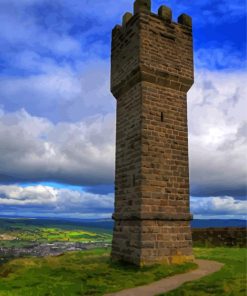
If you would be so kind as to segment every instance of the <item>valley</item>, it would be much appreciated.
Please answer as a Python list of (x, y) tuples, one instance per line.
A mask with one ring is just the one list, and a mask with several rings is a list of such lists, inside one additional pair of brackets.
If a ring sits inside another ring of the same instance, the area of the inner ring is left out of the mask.
[(93, 226), (89, 226), (80, 222), (76, 223), (73, 223), (69, 221), (59, 221), (36, 219), (6, 219), (0, 218), (0, 264), (4, 263), (14, 258), (36, 256), (34, 257), (57, 256), (69, 251), (74, 251), (87, 250), (95, 248), (106, 248), (110, 245), (112, 237), (111, 230), (99, 228)]

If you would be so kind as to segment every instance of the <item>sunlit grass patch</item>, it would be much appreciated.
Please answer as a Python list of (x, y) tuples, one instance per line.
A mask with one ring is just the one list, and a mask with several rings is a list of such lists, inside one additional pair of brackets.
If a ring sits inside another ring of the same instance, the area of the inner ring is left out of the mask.
[(0, 239), (0, 246), (4, 247), (13, 246), (16, 244), (20, 245), (19, 241), (24, 242), (48, 242), (61, 241), (66, 242), (64, 241), (75, 242), (99, 242), (103, 241), (110, 242), (112, 238), (112, 234), (107, 232), (97, 230), (98, 232), (81, 229), (63, 229), (51, 227), (27, 227), (19, 231), (16, 229), (13, 231), (6, 232), (4, 237), (10, 239)]

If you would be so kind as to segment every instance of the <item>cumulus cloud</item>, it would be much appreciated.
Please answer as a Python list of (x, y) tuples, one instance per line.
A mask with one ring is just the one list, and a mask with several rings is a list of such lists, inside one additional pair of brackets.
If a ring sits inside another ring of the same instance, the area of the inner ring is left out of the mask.
[[(1, 52), (0, 105), (0, 183), (23, 182), (56, 181), (62, 183), (92, 186), (100, 184), (113, 184), (114, 173), (115, 101), (109, 93), (109, 71), (110, 31), (115, 24), (120, 22), (123, 12), (132, 9), (133, 1), (126, 0), (106, 2), (97, 0), (92, 2), (77, 0), (50, 1), (36, 0), (2, 0), (0, 6), (0, 20), (1, 24), (0, 41)], [(220, 46), (213, 44), (197, 50), (195, 57), (197, 67), (196, 82), (188, 95), (190, 156), (191, 194), (195, 196), (231, 196), (243, 199), (246, 194), (246, 116), (246, 73), (243, 69), (244, 63), (242, 54), (227, 43)], [(217, 1), (212, 5), (206, 0), (202, 0), (197, 3), (175, 1), (174, 16), (183, 12), (190, 13), (193, 6), (193, 21), (197, 28), (201, 26), (234, 22), (243, 17), (245, 11), (243, 2), (239, 0), (234, 2), (228, 0)], [(57, 198), (56, 188), (43, 190), (51, 197), (42, 199), (41, 204), (46, 200)], [(163, 1), (153, 1), (154, 11)], [(24, 197), (19, 201), (20, 207), (25, 201)], [(168, 1), (167, 5), (174, 6), (174, 2)], [(224, 69), (223, 73), (214, 69)], [(233, 70), (241, 67), (242, 71)]]
[[(115, 114), (111, 113), (104, 115), (95, 115), (76, 122), (60, 122), (56, 124), (45, 118), (32, 116), (24, 110), (10, 113), (2, 111), (0, 113), (0, 182), (53, 181), (83, 185), (112, 184), (114, 179)], [(240, 71), (230, 72), (210, 71), (201, 69), (196, 75), (197, 81), (188, 96), (189, 122), (189, 137), (191, 192), (192, 196), (220, 196), (229, 195), (242, 198), (246, 195), (246, 153), (247, 149), (246, 128), (247, 124), (245, 117), (247, 91), (245, 82), (246, 74)], [(92, 86), (88, 86), (89, 92)]]
[[(48, 54), (56, 54), (62, 56), (66, 56), (70, 55), (77, 56), (81, 53), (81, 46), (79, 40), (68, 34), (65, 30), (66, 29), (65, 18), (59, 17), (59, 14), (55, 14), (55, 9), (59, 7), (58, 3), (54, 4), (52, 11), (42, 9), (42, 4), (45, 4), (45, 1), (8, 1), (2, 0), (1, 5), (0, 16), (2, 28), (0, 35), (1, 47), (10, 48), (14, 45), (16, 54), (24, 48), (29, 49), (35, 49), (39, 52), (42, 52)], [(12, 50), (5, 54), (6, 57), (11, 56)], [(58, 25), (60, 22), (60, 28)]]
[(0, 33), (0, 43), (1, 53), (0, 62), (1, 66), (0, 89), (0, 105), (4, 105), (5, 109), (11, 112), (24, 108), (33, 115), (47, 118), (55, 122), (62, 121), (77, 121), (86, 116), (98, 113), (104, 114), (113, 111), (114, 101), (109, 90), (109, 70), (110, 42), (111, 30), (117, 20), (120, 20), (122, 11), (131, 4), (126, 0), (120, 2), (112, 1), (111, 5), (103, 1), (93, 1), (89, 5), (88, 1), (68, 0), (59, 1), (27, 0), (22, 1), (10, 0), (3, 0), (0, 4), (0, 24), (2, 29)]
[(43, 185), (23, 187), (16, 185), (2, 186), (0, 188), (0, 210), (6, 212), (10, 212), (21, 215), (24, 215), (30, 211), (33, 211), (37, 215), (48, 215), (50, 214), (75, 217), (90, 217), (91, 214), (94, 217), (110, 217), (113, 210), (113, 194), (102, 195), (89, 193), (88, 192), (66, 189), (59, 189)]
[(121, 19), (121, 15), (126, 8), (132, 6), (131, 2), (127, 0), (117, 1), (111, 1), (110, 5), (103, 1), (93, 1), (89, 4), (87, 0), (57, 0), (51, 1), (37, 0), (26, 0), (22, 1), (14, 0), (3, 0), (0, 4), (0, 21), (2, 29), (0, 33), (0, 41), (1, 49), (4, 49), (3, 54), (8, 63), (13, 67), (11, 60), (26, 50), (34, 51), (45, 57), (52, 57), (58, 64), (65, 59), (70, 63), (74, 63), (74, 59), (78, 59), (82, 60), (89, 57), (98, 56), (102, 57), (106, 56), (104, 48), (109, 48), (111, 30), (117, 21)]
[(247, 150), (246, 125), (246, 107), (247, 88), (245, 83), (247, 76), (245, 72), (237, 71), (227, 72), (200, 70), (196, 75), (196, 82), (189, 94), (189, 137), (190, 159), (191, 194), (195, 196), (225, 195), (242, 196), (246, 196), (247, 164), (246, 152)]
[[(13, 68), (13, 61), (17, 56), (22, 55), (23, 51), (29, 50), (39, 54), (46, 58), (51, 56), (58, 65), (65, 60), (69, 63), (73, 63), (77, 60), (84, 60), (89, 57), (109, 57), (110, 37), (111, 30), (116, 24), (121, 22), (121, 17), (125, 11), (132, 11), (133, 1), (128, 0), (114, 1), (115, 0), (104, 1), (100, 0), (88, 2), (87, 0), (55, 0), (51, 1), (37, 0), (2, 0), (0, 4), (0, 21), (1, 25), (0, 40), (0, 44), (2, 51), (3, 61), (6, 66), (6, 72), (9, 68)], [(169, 1), (166, 3), (172, 7), (176, 15), (186, 12), (193, 15), (193, 19), (197, 28), (200, 24), (205, 25), (226, 22), (236, 22), (237, 19), (244, 17), (245, 11), (245, 3), (240, 0), (232, 1), (228, 0), (214, 1), (213, 5), (206, 0), (196, 2), (191, 0), (184, 3), (177, 1)], [(164, 3), (160, 0), (153, 1), (153, 10), (156, 11), (159, 6)]]
[(228, 196), (218, 197), (196, 198), (192, 198), (191, 201), (191, 210), (194, 215), (207, 216), (234, 216), (235, 218), (239, 217), (247, 219), (246, 212), (247, 214), (247, 201), (245, 200), (235, 200), (234, 197)]
[(55, 65), (50, 59), (44, 61), (35, 55), (31, 58), (29, 53), (18, 62), (30, 69), (39, 69), (42, 73), (27, 76), (17, 77), (4, 77), (0, 78), (0, 104), (3, 103), (7, 111), (15, 111), (24, 107), (30, 113), (36, 116), (45, 117), (54, 122), (62, 121), (76, 121), (80, 120), (86, 116), (99, 113), (104, 114), (114, 111), (115, 105), (115, 100), (110, 93), (109, 80), (110, 76), (109, 71), (109, 63), (99, 60), (89, 61), (83, 64), (78, 64), (76, 69), (72, 69), (69, 65), (59, 66)]
[(51, 180), (63, 183), (86, 185), (105, 184), (112, 183), (114, 171), (114, 153), (115, 133), (113, 132), (115, 124), (115, 116), (111, 115), (89, 117), (82, 122), (70, 123), (62, 122), (55, 124), (44, 118), (40, 118), (29, 115), (24, 109), (18, 112), (5, 114), (3, 112), (0, 117), (0, 176), (2, 182), (31, 181), (38, 181)]
[[(79, 217), (83, 218), (94, 217), (101, 217), (110, 218), (113, 211), (114, 199), (114, 194), (95, 194), (79, 190), (60, 188), (55, 188), (51, 186), (42, 185), (22, 187), (18, 185), (0, 185), (0, 208), (1, 212), (24, 216), (32, 212), (36, 216), (45, 216), (54, 215), (64, 217)], [(223, 217), (242, 218), (246, 217), (247, 207), (247, 201), (236, 200), (232, 197), (228, 196), (219, 197), (191, 198), (191, 212), (194, 214), (195, 218), (202, 217), (212, 217), (219, 216)]]

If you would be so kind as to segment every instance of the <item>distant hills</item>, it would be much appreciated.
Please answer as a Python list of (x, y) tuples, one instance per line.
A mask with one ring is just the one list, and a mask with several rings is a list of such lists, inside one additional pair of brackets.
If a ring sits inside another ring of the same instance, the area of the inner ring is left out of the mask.
[[(192, 228), (204, 228), (215, 227), (213, 228), (220, 227), (247, 227), (247, 221), (243, 220), (231, 219), (227, 220), (215, 219), (206, 219), (208, 220), (200, 219), (196, 219), (191, 222)], [(81, 223), (85, 226), (100, 228), (113, 229), (113, 225), (115, 223), (111, 220), (94, 220), (90, 221), (86, 220), (81, 221)], [(76, 223), (77, 223), (81, 220), (77, 220)]]
[[(113, 228), (114, 222), (110, 219), (73, 219), (65, 218), (67, 219), (57, 218), (36, 218), (14, 217), (4, 217), (0, 217), (0, 218), (5, 219), (22, 219), (26, 220), (25, 223), (38, 225), (53, 224), (59, 225), (68, 224), (87, 227), (112, 230)], [(192, 228), (207, 228), (211, 227), (215, 228), (220, 227), (247, 227), (247, 221), (245, 220), (230, 219), (226, 220), (220, 219), (196, 219), (192, 221)]]
[[(215, 219), (209, 220), (208, 218), (207, 220), (201, 219), (196, 219), (191, 222), (192, 228), (205, 228), (214, 227), (212, 228), (221, 227), (245, 227), (247, 226), (247, 222), (244, 220), (231, 219), (227, 220)], [(92, 221), (86, 220), (77, 220), (73, 222), (80, 223), (84, 226), (93, 227), (98, 228), (113, 229), (114, 222), (111, 220), (90, 220)]]
[(247, 221), (245, 220), (230, 219), (226, 220), (220, 219), (196, 219), (192, 221), (192, 228), (203, 228), (214, 227), (212, 228), (219, 227), (247, 227)]

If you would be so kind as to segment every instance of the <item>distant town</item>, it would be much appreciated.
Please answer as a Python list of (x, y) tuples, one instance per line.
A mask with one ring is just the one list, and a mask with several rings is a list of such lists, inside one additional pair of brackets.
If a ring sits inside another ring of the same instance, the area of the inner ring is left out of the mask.
[(110, 247), (111, 239), (112, 238), (111, 229), (103, 229), (95, 227), (95, 223), (91, 222), (91, 228), (87, 222), (81, 224), (78, 222), (57, 221), (40, 219), (1, 219), (0, 225), (0, 264), (14, 258), (34, 256), (36, 257), (57, 256), (70, 251), (75, 251), (86, 250), (96, 248), (106, 248)]

